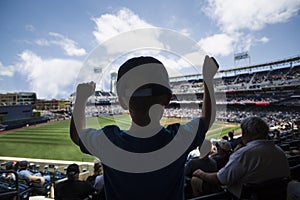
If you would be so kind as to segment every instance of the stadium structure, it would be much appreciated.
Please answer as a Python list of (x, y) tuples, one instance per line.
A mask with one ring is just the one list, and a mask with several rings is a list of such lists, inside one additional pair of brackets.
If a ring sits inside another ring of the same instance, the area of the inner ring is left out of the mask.
[[(256, 65), (225, 70), (220, 70), (215, 77), (214, 81), (217, 104), (217, 121), (234, 122), (238, 123), (246, 117), (255, 115), (264, 118), (274, 131), (280, 131), (280, 136), (275, 138), (270, 131), (270, 138), (280, 147), (285, 151), (290, 165), (291, 177), (295, 180), (300, 181), (299, 173), (300, 159), (300, 56), (293, 57)], [(201, 74), (187, 75), (189, 76), (171, 77), (170, 79), (173, 95), (170, 103), (165, 110), (164, 117), (186, 118), (191, 118), (199, 116), (200, 109), (203, 99), (203, 78)], [(112, 82), (111, 91), (96, 91), (94, 95), (89, 99), (86, 112), (89, 117), (95, 117), (119, 114), (126, 112), (119, 106), (117, 96), (115, 93), (115, 80), (116, 74), (112, 74)], [(11, 186), (16, 183), (8, 183), (1, 179), (0, 182), (0, 198), (16, 196), (20, 199), (29, 199), (29, 196), (35, 195), (36, 191), (31, 186), (21, 183)], [(51, 173), (47, 170), (45, 170), (53, 176), (53, 181), (59, 181), (64, 179), (64, 172), (55, 171)], [(44, 161), (30, 160), (36, 164), (34, 170), (39, 170)], [(52, 163), (50, 164), (63, 168), (72, 162), (68, 162)], [(194, 199), (192, 200), (209, 199), (219, 199), (209, 195)], [(48, 186), (42, 192), (43, 195), (50, 196), (50, 190)], [(72, 94), (69, 99), (71, 103), (74, 102), (74, 94)], [(84, 163), (88, 167), (91, 172), (92, 164)], [(85, 175), (85, 179), (87, 174), (83, 169), (81, 175)], [(11, 171), (2, 171), (3, 175)], [(19, 186), (23, 190), (17, 190)], [(47, 169), (51, 167), (47, 165)]]
[[(247, 116), (254, 115), (266, 117), (272, 128), (281, 128), (280, 126), (296, 126), (300, 120), (300, 56), (293, 57), (251, 66), (235, 68), (226, 70), (220, 70), (216, 75), (214, 80), (217, 103), (217, 120), (232, 122), (239, 122)], [(166, 109), (164, 115), (166, 117), (192, 118), (198, 115), (198, 109), (195, 110), (195, 104), (201, 105), (203, 97), (203, 78), (201, 74), (194, 74), (185, 76), (171, 77), (170, 82), (173, 94), (170, 104)], [(97, 105), (86, 108), (89, 116), (99, 116), (116, 114), (124, 112), (118, 104), (118, 100), (116, 94), (112, 91), (116, 91), (112, 86), (110, 92), (96, 91), (94, 96), (89, 99), (90, 105)], [(70, 101), (75, 101), (72, 94)], [(111, 85), (115, 85), (115, 82)]]

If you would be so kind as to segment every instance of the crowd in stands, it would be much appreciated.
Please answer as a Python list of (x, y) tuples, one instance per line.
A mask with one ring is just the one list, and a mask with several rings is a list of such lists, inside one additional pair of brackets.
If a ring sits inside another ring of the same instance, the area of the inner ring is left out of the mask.
[[(300, 111), (290, 110), (278, 110), (270, 108), (254, 107), (251, 108), (247, 107), (246, 108), (233, 106), (224, 110), (218, 110), (216, 117), (217, 121), (224, 121), (228, 122), (241, 123), (242, 119), (246, 118), (250, 116), (257, 116), (261, 117), (266, 120), (269, 125), (271, 129), (276, 129), (283, 130), (290, 129), (295, 126), (296, 127), (295, 123), (300, 120)], [(164, 110), (164, 116), (166, 117), (189, 118), (193, 118), (199, 115), (200, 109), (190, 108), (169, 108)]]
[[(234, 91), (254, 89), (258, 89), (284, 85), (286, 86), (300, 83), (299, 82), (300, 76), (300, 65), (292, 67), (276, 69), (269, 71), (254, 72), (252, 73), (245, 72), (242, 74), (219, 78), (216, 78), (214, 81), (216, 91)], [(202, 80), (198, 80), (186, 81), (177, 81), (171, 82), (172, 89), (175, 94), (203, 92), (203, 85)]]
[(95, 105), (91, 106), (87, 106), (86, 110), (87, 116), (95, 117), (95, 116), (99, 117), (101, 116), (105, 116), (121, 114), (124, 110), (118, 105)]
[[(82, 199), (105, 200), (104, 187), (104, 182), (102, 166), (100, 161), (96, 160), (94, 163), (94, 170), (93, 175), (88, 176), (85, 180), (79, 180), (80, 168), (78, 164), (74, 163), (64, 167), (64, 170), (59, 171), (57, 166), (45, 165), (44, 170), (40, 170), (40, 165), (32, 163), (29, 163), (25, 160), (21, 161), (9, 161), (1, 164), (0, 173), (0, 199), (11, 200), (16, 199), (27, 200), (32, 196), (43, 196), (59, 200)], [(16, 191), (15, 196), (11, 196), (13, 191)], [(48, 169), (53, 167), (53, 170)]]

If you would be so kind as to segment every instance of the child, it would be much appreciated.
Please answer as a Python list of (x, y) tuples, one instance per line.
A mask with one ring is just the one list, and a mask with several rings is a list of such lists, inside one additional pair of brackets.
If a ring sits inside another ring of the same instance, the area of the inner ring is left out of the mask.
[[(76, 98), (70, 128), (70, 137), (75, 144), (79, 145), (82, 151), (96, 156), (101, 159), (104, 171), (105, 189), (106, 198), (115, 200), (122, 199), (183, 199), (184, 195), (183, 191), (184, 181), (184, 166), (188, 153), (193, 149), (202, 144), (206, 133), (213, 122), (215, 117), (215, 100), (212, 81), (215, 74), (218, 68), (216, 61), (212, 58), (206, 56), (203, 67), (204, 89), (204, 93), (201, 116), (185, 124), (181, 125), (177, 123), (163, 128), (160, 124), (160, 120), (162, 116), (164, 108), (170, 101), (172, 94), (169, 83), (169, 78), (166, 70), (163, 64), (153, 57), (138, 57), (127, 60), (119, 69), (118, 73), (117, 90), (120, 105), (125, 109), (129, 110), (132, 121), (130, 129), (126, 131), (120, 129), (115, 125), (107, 126), (99, 130), (93, 129), (86, 129), (85, 120), (85, 105), (89, 96), (93, 95), (95, 91), (95, 83), (82, 83), (77, 86)], [(112, 149), (111, 144), (117, 146)], [(130, 152), (126, 154), (123, 152)]]

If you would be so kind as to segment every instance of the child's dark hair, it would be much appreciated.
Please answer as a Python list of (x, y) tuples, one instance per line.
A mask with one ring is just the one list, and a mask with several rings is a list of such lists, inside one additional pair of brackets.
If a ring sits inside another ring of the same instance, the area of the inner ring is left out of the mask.
[[(168, 79), (167, 71), (165, 69), (164, 65), (160, 61), (155, 58), (147, 56), (148, 57), (143, 56), (139, 57), (135, 57), (128, 60), (123, 64), (119, 67), (117, 81), (119, 81), (126, 73), (135, 68), (146, 64), (158, 64), (161, 65), (160, 69), (163, 69), (167, 77), (166, 78)], [(150, 96), (159, 96), (165, 94), (170, 94), (172, 93), (170, 89), (164, 86), (159, 84), (152, 83), (150, 84), (146, 84), (141, 86), (134, 92), (132, 96), (138, 96), (138, 92), (144, 90), (151, 89), (151, 95), (147, 95)], [(124, 91), (123, 91), (117, 87), (117, 92), (119, 96), (125, 96)], [(137, 77), (132, 77), (132, 79), (136, 78)], [(150, 66), (147, 67), (151, 67), (151, 65)], [(148, 75), (151, 76), (151, 74)]]

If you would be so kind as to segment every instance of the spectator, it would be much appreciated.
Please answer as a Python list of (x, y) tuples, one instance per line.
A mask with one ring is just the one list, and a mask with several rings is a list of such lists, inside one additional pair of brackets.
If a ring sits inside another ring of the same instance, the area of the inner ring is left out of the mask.
[(218, 170), (225, 166), (227, 163), (229, 159), (231, 151), (231, 146), (229, 142), (227, 140), (221, 139), (220, 141), (216, 142), (216, 149), (217, 147), (216, 153), (212, 154), (211, 157), (216, 163), (217, 165)]
[(99, 160), (95, 160), (94, 163), (94, 173), (93, 175), (88, 177), (87, 180), (95, 189), (99, 192), (103, 191), (104, 185), (104, 179), (102, 167), (101, 162)]
[[(184, 167), (188, 153), (202, 143), (205, 137), (207, 131), (213, 122), (215, 117), (214, 107), (215, 103), (212, 81), (218, 67), (215, 61), (207, 56), (204, 61), (203, 74), (205, 80), (205, 84), (204, 100), (202, 106), (202, 116), (192, 120), (186, 124), (172, 124), (165, 128), (160, 125), (160, 120), (162, 116), (164, 107), (169, 104), (172, 94), (169, 85), (169, 80), (167, 72), (163, 64), (155, 58), (149, 57), (140, 57), (131, 59), (125, 62), (120, 68), (118, 74), (117, 90), (120, 104), (125, 109), (129, 109), (130, 115), (132, 119), (132, 124), (129, 131), (122, 131), (116, 126), (107, 126), (100, 130), (92, 129), (86, 129), (84, 112), (87, 99), (95, 92), (95, 83), (90, 83), (80, 84), (77, 86), (76, 99), (70, 127), (70, 135), (73, 142), (81, 147), (82, 151), (89, 153), (98, 157), (103, 161), (101, 157), (103, 150), (101, 144), (105, 136), (121, 149), (141, 154), (159, 150), (171, 142), (176, 135), (176, 142), (183, 142), (188, 140), (192, 133), (196, 134), (195, 138), (191, 141), (192, 143), (181, 155), (175, 158), (176, 160), (164, 167), (151, 171), (138, 173), (134, 172), (128, 172), (114, 169), (103, 162), (106, 198), (115, 200), (122, 199), (183, 199), (184, 173)], [(134, 88), (136, 80), (147, 80), (156, 82), (158, 78), (161, 84), (146, 84), (138, 88)], [(143, 169), (146, 165), (133, 160), (127, 160), (134, 166), (139, 169)], [(130, 77), (126, 78), (127, 72), (133, 72), (130, 70), (142, 72), (134, 77)], [(162, 161), (155, 161), (160, 164), (173, 155), (168, 155), (168, 157), (164, 156)], [(153, 136), (147, 137), (146, 133), (158, 133)], [(124, 166), (129, 163), (119, 162), (118, 166)], [(111, 151), (106, 153), (114, 157), (118, 157), (120, 155), (111, 155)], [(132, 137), (134, 134), (147, 138)], [(123, 79), (127, 80), (121, 84)], [(132, 89), (134, 91), (132, 96), (131, 94)], [(149, 109), (154, 107), (158, 109)]]
[[(211, 151), (212, 145), (210, 141), (206, 139), (205, 139), (202, 144), (200, 148), (200, 156), (197, 158), (192, 159), (188, 161), (185, 167), (185, 176), (187, 177), (187, 181), (191, 179), (194, 171), (198, 169), (200, 169), (206, 172), (215, 172), (217, 171), (217, 167), (216, 162), (209, 157)], [(192, 192), (194, 197), (198, 196), (202, 194), (208, 194), (217, 191), (217, 188), (213, 185), (210, 184), (206, 182), (197, 182), (196, 186), (192, 183), (186, 184), (192, 188)], [(186, 191), (190, 191), (187, 188)]]
[(66, 172), (67, 176), (67, 180), (57, 183), (54, 190), (55, 200), (83, 200), (87, 198), (93, 194), (95, 190), (94, 189), (88, 182), (79, 180), (79, 175), (80, 171), (78, 165), (74, 163), (74, 164), (69, 165)]
[(188, 154), (187, 161), (189, 161), (191, 159), (198, 158), (200, 155), (199, 147), (197, 147), (197, 148), (193, 150)]
[[(16, 179), (16, 177), (14, 173), (4, 173), (3, 175), (5, 179), (11, 181), (15, 181)], [(14, 171), (14, 162), (8, 162), (6, 163), (5, 164), (5, 168), (6, 170), (10, 170)]]
[(221, 138), (224, 140), (228, 141), (229, 139), (230, 138), (226, 135), (225, 135)]
[(104, 186), (104, 179), (102, 167), (100, 160), (99, 162), (94, 163), (94, 175), (96, 175), (94, 186), (95, 189), (100, 192), (103, 190)]
[(26, 181), (30, 181), (39, 182), (42, 187), (45, 183), (46, 182), (50, 182), (50, 176), (48, 175), (44, 176), (43, 177), (41, 173), (33, 173), (29, 170), (27, 169), (28, 165), (28, 162), (24, 160), (19, 162), (19, 170), (17, 171), (19, 179), (25, 179)]
[(241, 142), (241, 137), (237, 138), (234, 138), (234, 132), (232, 131), (230, 131), (228, 132), (229, 142), (231, 146), (231, 149), (234, 150), (235, 150), (236, 146)]
[(246, 146), (238, 150), (231, 155), (229, 161), (225, 167), (224, 167), (216, 173), (207, 173), (200, 170), (195, 171), (193, 179), (197, 179), (195, 181), (199, 178), (208, 182), (216, 184), (226, 185), (229, 191), (238, 198), (240, 198), (243, 184), (248, 183), (258, 183), (277, 178), (289, 177), (290, 175), (288, 162), (284, 152), (271, 141), (267, 140), (269, 128), (265, 121), (257, 117), (249, 117), (241, 122), (242, 136), (242, 141)]
[(293, 180), (289, 182), (287, 189), (287, 200), (299, 200), (300, 198), (300, 182)]
[(212, 146), (211, 142), (207, 139), (205, 139), (202, 144), (200, 148), (199, 146), (200, 152), (200, 153), (199, 157), (195, 158), (192, 159), (188, 161), (185, 167), (185, 176), (191, 178), (194, 171), (198, 169), (201, 169), (206, 172), (215, 172), (217, 171), (217, 167), (216, 162), (209, 157), (211, 150)]

